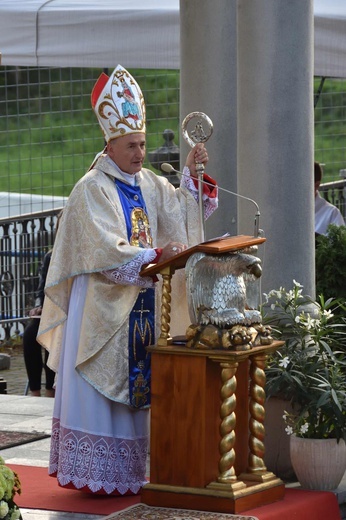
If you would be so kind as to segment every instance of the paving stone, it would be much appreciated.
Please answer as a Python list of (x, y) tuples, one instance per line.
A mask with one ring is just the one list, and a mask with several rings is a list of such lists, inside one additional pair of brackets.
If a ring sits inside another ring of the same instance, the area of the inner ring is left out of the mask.
[(3, 377), (7, 384), (7, 394), (12, 395), (24, 395), (25, 393), (27, 382), (27, 376), (24, 359), (23, 351), (22, 347), (17, 347), (8, 354), (11, 361), (9, 370), (0, 372), (0, 377)]
[(7, 370), (11, 369), (10, 368), (11, 362), (11, 356), (7, 354), (3, 353), (0, 353), (0, 371)]

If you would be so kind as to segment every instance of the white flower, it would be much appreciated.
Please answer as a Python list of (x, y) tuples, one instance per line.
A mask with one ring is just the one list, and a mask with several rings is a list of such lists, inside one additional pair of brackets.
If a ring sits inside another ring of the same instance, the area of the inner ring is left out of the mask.
[(307, 423), (304, 423), (300, 428), (300, 433), (303, 434), (307, 433), (308, 429), (308, 427), (309, 427)]
[(285, 412), (282, 417), (284, 420), (285, 422), (287, 419), (287, 412)]
[(290, 361), (288, 356), (287, 356), (283, 358), (279, 361), (279, 366), (285, 368), (289, 365)]
[(21, 515), (20, 510), (17, 508), (15, 508), (12, 513), (10, 519), (11, 520), (19, 520)]
[(287, 294), (287, 299), (289, 300), (293, 300), (295, 296), (295, 293), (292, 289), (288, 291)]
[(293, 279), (293, 283), (295, 287), (302, 288), (303, 288), (303, 285)]
[(290, 426), (286, 426), (285, 430), (288, 435), (292, 435), (293, 433), (293, 428)]
[(275, 290), (272, 290), (267, 294), (264, 295), (268, 298), (267, 299), (274, 297), (281, 299), (282, 297), (282, 289), (281, 287), (279, 291)]
[(270, 308), (272, 309), (270, 310), (275, 310), (276, 306), (276, 304), (271, 304)]
[(7, 502), (3, 501), (0, 501), (0, 519), (1, 519), (5, 518), (9, 511), (9, 507), (7, 503)]
[(310, 314), (308, 314), (308, 316), (306, 320), (306, 328), (309, 330), (314, 328), (317, 329), (321, 326), (321, 320), (319, 320), (315, 318), (311, 318)]
[(335, 315), (330, 311), (332, 310), (325, 310), (324, 309), (323, 314), (326, 318), (327, 320), (333, 317)]
[(296, 322), (294, 323), (300, 323), (301, 321), (301, 319), (302, 315), (298, 316), (300, 315), (298, 315), (296, 316), (294, 321)]
[(320, 324), (320, 320), (314, 319), (308, 314), (306, 318), (306, 328), (309, 330), (313, 328), (314, 327), (318, 327)]

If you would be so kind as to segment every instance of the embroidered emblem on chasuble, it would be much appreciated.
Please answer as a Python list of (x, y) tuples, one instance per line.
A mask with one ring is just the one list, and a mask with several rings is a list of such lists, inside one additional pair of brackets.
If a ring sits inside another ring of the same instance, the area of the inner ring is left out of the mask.
[[(155, 290), (151, 288), (141, 289), (129, 317), (128, 363), (129, 367), (129, 392), (131, 405), (136, 408), (150, 405), (150, 380), (151, 376), (150, 355), (145, 348), (155, 342)], [(129, 243), (135, 246), (143, 248), (152, 248), (152, 237), (144, 200), (140, 188), (136, 186), (130, 186), (116, 179), (115, 181), (125, 218)]]
[(143, 209), (138, 207), (133, 209), (131, 213), (131, 217), (132, 233), (130, 239), (130, 244), (140, 247), (152, 247), (152, 240), (150, 228), (148, 219), (147, 215), (143, 210)]

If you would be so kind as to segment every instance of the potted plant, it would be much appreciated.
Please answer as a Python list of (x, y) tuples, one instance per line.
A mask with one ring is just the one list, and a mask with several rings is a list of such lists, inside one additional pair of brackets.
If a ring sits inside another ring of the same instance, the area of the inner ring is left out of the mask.
[[(282, 288), (278, 291), (272, 291), (266, 296), (264, 322), (272, 325), (274, 338), (285, 340), (284, 346), (272, 355), (266, 370), (266, 391), (267, 397), (277, 396), (285, 400), (287, 412), (283, 414), (286, 424), (282, 423), (286, 433), (290, 435), (290, 457), (294, 471), (303, 486), (315, 489), (332, 489), (338, 485), (346, 469), (346, 448), (345, 443), (346, 421), (346, 394), (345, 383), (346, 361), (346, 316), (338, 311), (345, 308), (344, 301), (331, 298), (325, 301), (322, 295), (316, 301), (303, 294), (301, 285), (294, 281), (293, 288), (288, 291)], [(323, 439), (328, 441), (322, 444), (331, 444), (333, 453), (341, 449), (335, 464), (330, 463), (330, 457), (322, 473), (324, 477), (322, 484), (311, 480), (312, 462), (303, 462), (305, 469), (311, 469), (308, 483), (296, 464), (303, 460), (303, 455), (312, 449), (300, 446), (303, 441), (318, 441), (306, 444), (321, 446)], [(338, 475), (330, 482), (326, 482), (327, 469), (333, 466), (338, 466)]]
[(14, 501), (15, 495), (20, 494), (21, 490), (20, 482), (17, 474), (13, 471), (7, 466), (5, 464), (4, 460), (0, 456), (0, 520), (21, 520), (22, 518), (20, 511)]

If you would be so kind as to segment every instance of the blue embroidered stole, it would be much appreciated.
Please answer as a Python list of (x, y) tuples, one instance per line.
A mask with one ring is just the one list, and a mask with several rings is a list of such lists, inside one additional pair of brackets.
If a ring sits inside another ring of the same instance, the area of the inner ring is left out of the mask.
[[(128, 348), (129, 370), (129, 388), (131, 405), (136, 408), (150, 405), (150, 382), (151, 376), (150, 353), (146, 351), (146, 347), (155, 343), (155, 290), (151, 288), (143, 288), (140, 292), (129, 316), (129, 331)], [(152, 240), (150, 227), (144, 199), (139, 186), (131, 186), (115, 178), (115, 182), (123, 210), (126, 223), (129, 244), (139, 247), (152, 247)]]

